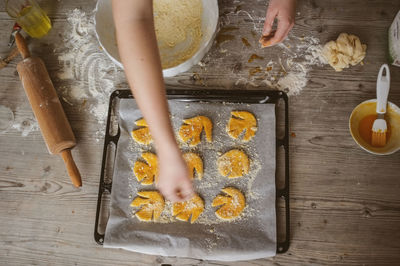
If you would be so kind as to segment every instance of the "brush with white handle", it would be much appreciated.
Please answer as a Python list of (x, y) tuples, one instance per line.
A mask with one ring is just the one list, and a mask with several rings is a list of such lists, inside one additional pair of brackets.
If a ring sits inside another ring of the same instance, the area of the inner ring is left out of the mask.
[[(388, 96), (390, 85), (390, 73), (388, 65), (384, 63), (381, 67), (378, 75), (376, 91), (377, 95), (377, 100), (376, 111), (378, 115), (376, 120), (374, 121), (372, 129), (372, 140), (371, 142), (372, 146), (381, 147), (386, 146), (386, 138), (388, 126), (386, 121), (384, 118), (387, 108), (387, 104)], [(385, 75), (382, 74), (385, 70)]]

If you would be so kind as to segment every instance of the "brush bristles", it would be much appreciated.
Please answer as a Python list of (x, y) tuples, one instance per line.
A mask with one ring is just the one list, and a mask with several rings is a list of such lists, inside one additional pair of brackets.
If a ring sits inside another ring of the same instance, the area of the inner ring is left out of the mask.
[(386, 131), (382, 132), (382, 131), (377, 132), (373, 131), (372, 134), (372, 140), (371, 142), (372, 146), (377, 147), (382, 147), (386, 145)]

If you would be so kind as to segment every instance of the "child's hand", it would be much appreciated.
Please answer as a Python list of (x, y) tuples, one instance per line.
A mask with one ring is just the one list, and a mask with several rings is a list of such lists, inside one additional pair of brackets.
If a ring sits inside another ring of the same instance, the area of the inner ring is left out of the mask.
[(159, 155), (159, 173), (157, 187), (167, 200), (169, 200), (173, 202), (189, 200), (193, 195), (194, 191), (193, 190), (192, 182), (189, 177), (189, 173), (185, 162), (182, 157), (181, 153), (178, 149), (177, 151), (173, 151), (163, 155)]
[(271, 0), (268, 7), (266, 17), (262, 34), (263, 36), (267, 36), (273, 33), (272, 28), (275, 18), (277, 18), (278, 22), (277, 29), (274, 35), (269, 39), (267, 44), (262, 43), (264, 47), (273, 45), (279, 43), (284, 40), (294, 25), (295, 11), (296, 4), (296, 0)]

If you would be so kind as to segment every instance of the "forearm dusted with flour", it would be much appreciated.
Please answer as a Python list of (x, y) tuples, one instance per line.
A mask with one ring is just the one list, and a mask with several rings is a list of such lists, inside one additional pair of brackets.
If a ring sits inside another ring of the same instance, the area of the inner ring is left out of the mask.
[(160, 59), (154, 28), (153, 16), (152, 1), (148, 0), (136, 0), (132, 1), (120, 0), (113, 0), (113, 11), (117, 34), (118, 45), (121, 58), (128, 81), (139, 106), (147, 122), (159, 153), (167, 152), (177, 148), (175, 139), (170, 122)]

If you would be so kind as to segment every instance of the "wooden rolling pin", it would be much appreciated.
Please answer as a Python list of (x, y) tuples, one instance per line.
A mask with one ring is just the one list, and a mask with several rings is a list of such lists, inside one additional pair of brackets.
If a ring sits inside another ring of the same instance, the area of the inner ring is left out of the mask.
[(44, 64), (39, 57), (31, 56), (25, 41), (21, 34), (17, 33), (15, 37), (17, 46), (24, 60), (17, 64), (17, 70), (30, 103), (41, 130), (44, 139), (48, 149), (51, 154), (61, 154), (72, 182), (77, 187), (82, 186), (81, 176), (71, 154), (71, 150), (76, 144), (76, 140), (54, 87)]

